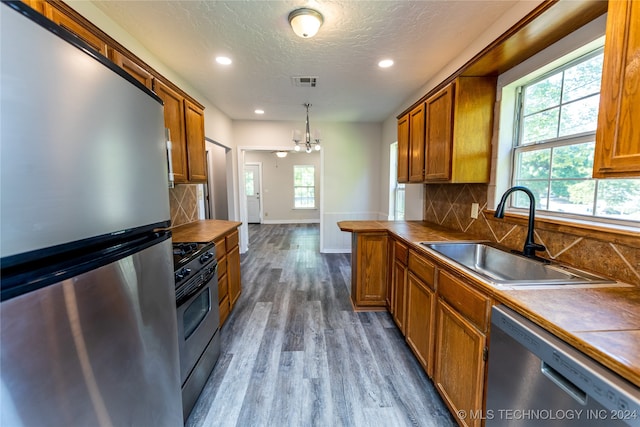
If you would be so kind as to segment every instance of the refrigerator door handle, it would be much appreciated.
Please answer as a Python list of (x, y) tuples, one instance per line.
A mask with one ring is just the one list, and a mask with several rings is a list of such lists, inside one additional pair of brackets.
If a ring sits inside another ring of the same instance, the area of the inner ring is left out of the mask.
[(174, 177), (172, 161), (172, 145), (170, 133), (170, 129), (165, 127), (166, 141), (167, 152), (168, 166), (168, 176), (169, 188), (174, 188)]

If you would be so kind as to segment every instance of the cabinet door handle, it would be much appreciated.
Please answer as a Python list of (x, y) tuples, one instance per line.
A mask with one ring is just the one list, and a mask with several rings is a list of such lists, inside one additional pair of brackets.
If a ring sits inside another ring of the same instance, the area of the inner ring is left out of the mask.
[(174, 177), (172, 161), (172, 144), (170, 134), (170, 129), (165, 127), (166, 143), (168, 163), (168, 184), (169, 188), (174, 188)]

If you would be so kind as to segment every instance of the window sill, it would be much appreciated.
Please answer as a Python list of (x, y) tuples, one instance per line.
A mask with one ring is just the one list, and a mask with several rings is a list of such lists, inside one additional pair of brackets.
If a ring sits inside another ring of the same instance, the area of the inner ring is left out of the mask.
[[(640, 238), (640, 228), (638, 227), (597, 222), (586, 220), (558, 218), (536, 212), (535, 221), (535, 228), (558, 232), (566, 233), (582, 237), (586, 237), (609, 242), (619, 243), (636, 247)], [(510, 223), (527, 226), (528, 224), (528, 214), (524, 214), (517, 212), (506, 212), (504, 220)], [(492, 220), (495, 210), (484, 209), (483, 213), (488, 218)]]

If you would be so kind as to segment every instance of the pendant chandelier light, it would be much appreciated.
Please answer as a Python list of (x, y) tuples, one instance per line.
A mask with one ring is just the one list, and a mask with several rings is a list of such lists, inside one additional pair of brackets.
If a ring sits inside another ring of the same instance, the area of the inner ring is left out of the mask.
[(302, 140), (300, 131), (296, 130), (293, 131), (293, 136), (292, 138), (295, 144), (294, 150), (298, 152), (301, 151), (302, 148), (300, 143), (303, 142), (306, 153), (311, 153), (314, 148), (317, 152), (321, 149), (320, 142), (320, 135), (318, 130), (316, 129), (312, 138), (310, 131), (309, 118), (309, 108), (312, 104), (306, 103), (302, 105), (306, 106), (306, 127), (305, 131), (304, 140)]

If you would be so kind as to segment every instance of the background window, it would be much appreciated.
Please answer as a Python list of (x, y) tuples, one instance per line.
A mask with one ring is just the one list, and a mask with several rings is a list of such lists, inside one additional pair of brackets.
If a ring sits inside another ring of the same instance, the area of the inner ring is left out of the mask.
[(294, 165), (294, 208), (315, 208), (315, 170), (314, 166), (308, 166)]
[(246, 170), (244, 171), (245, 179), (245, 192), (246, 196), (255, 196), (254, 191), (255, 186), (254, 179), (254, 171), (252, 170)]
[(390, 165), (389, 172), (390, 170), (389, 179), (390, 186), (389, 197), (389, 219), (396, 220), (404, 220), (405, 214), (405, 184), (397, 182), (398, 148), (397, 150), (398, 143), (396, 142), (390, 144)]
[[(536, 197), (537, 208), (554, 212), (640, 221), (640, 179), (606, 180), (591, 179), (593, 163), (603, 56), (601, 48), (519, 88), (517, 115), (518, 130), (514, 152), (514, 174), (513, 184), (528, 187)], [(528, 208), (528, 200), (523, 193), (515, 193), (511, 203), (518, 208)]]

